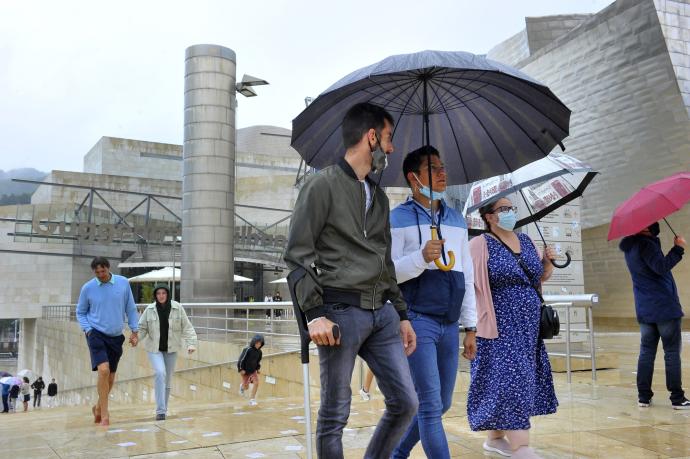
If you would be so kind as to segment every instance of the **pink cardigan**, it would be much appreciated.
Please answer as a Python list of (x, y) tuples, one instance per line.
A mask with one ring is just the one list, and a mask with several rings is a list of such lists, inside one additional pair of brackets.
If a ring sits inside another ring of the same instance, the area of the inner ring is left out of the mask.
[[(480, 235), (472, 239), (469, 243), (471, 256), (473, 260), (477, 318), (477, 336), (483, 338), (490, 339), (494, 339), (498, 338), (496, 318), (488, 276), (488, 251), (486, 238), (491, 236)], [(543, 256), (541, 252), (535, 243), (535, 247), (540, 258)]]

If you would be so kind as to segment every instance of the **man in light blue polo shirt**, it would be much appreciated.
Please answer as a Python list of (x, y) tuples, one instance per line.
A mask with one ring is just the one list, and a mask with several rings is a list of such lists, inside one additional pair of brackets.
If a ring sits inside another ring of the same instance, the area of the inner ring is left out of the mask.
[(111, 274), (109, 261), (103, 257), (97, 257), (90, 263), (95, 276), (82, 287), (76, 311), (78, 321), (85, 334), (91, 357), (92, 371), (98, 371), (98, 402), (92, 409), (95, 423), (105, 426), (109, 426), (108, 396), (113, 386), (118, 364), (123, 352), (122, 348), (125, 338), (123, 334), (125, 314), (129, 327), (132, 331), (129, 341), (132, 346), (136, 346), (138, 342), (138, 315), (136, 306), (128, 280), (122, 276)]

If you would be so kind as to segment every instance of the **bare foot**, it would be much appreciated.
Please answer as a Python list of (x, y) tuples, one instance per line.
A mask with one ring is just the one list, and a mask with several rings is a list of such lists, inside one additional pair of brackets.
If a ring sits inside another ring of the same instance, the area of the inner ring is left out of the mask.
[(108, 426), (110, 425), (109, 418), (103, 418), (100, 423), (100, 426)]
[(93, 406), (92, 408), (92, 412), (94, 416), (94, 423), (98, 424), (102, 422), (100, 411), (96, 406)]

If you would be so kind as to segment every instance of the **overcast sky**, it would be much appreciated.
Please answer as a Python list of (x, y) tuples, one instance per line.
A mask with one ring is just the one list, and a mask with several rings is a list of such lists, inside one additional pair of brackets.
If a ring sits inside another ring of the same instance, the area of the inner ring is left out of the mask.
[(257, 88), (260, 97), (248, 99), (238, 95), (238, 128), (262, 123), (290, 128), (291, 121), (304, 107), (304, 96), (315, 96), (347, 73), (391, 55), (429, 49), (466, 51), (481, 54), (524, 28), (524, 17), (571, 13), (596, 13), (613, 0), (398, 0), (394, 1), (346, 0), (186, 1), (36, 1), (2, 0), (0, 10), (0, 169), (31, 167), (46, 171), (55, 169), (82, 171), (83, 157), (102, 135), (179, 144), (183, 141), (183, 83), (185, 47), (206, 42), (229, 47), (237, 53), (238, 81), (245, 72), (269, 81), (271, 85)]

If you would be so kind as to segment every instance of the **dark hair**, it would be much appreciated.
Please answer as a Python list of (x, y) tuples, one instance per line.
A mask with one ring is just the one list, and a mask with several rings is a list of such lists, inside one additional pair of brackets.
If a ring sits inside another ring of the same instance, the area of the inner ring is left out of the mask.
[(484, 222), (489, 231), (490, 227), (489, 223), (486, 218), (485, 215), (493, 212), (493, 208), (496, 203), (497, 203), (499, 199), (496, 199), (484, 205), (479, 208), (479, 212), (480, 216)]
[(368, 130), (373, 128), (379, 133), (385, 126), (386, 119), (393, 126), (394, 120), (391, 114), (387, 112), (384, 108), (368, 103), (360, 103), (351, 107), (344, 116), (342, 123), (342, 132), (343, 142), (346, 149), (352, 147), (357, 144)]
[(429, 154), (440, 158), (440, 152), (433, 146), (428, 145), (417, 149), (407, 154), (403, 161), (403, 175), (409, 186), (411, 186), (410, 182), (407, 178), (407, 174), (410, 172), (419, 172), (421, 166)]
[(110, 264), (107, 258), (99, 256), (93, 259), (90, 266), (92, 270), (95, 270), (97, 267), (102, 266), (100, 267), (110, 268)]
[(23, 381), (26, 383), (29, 383), (30, 382), (28, 377), (24, 376), (26, 377), (23, 377)]

